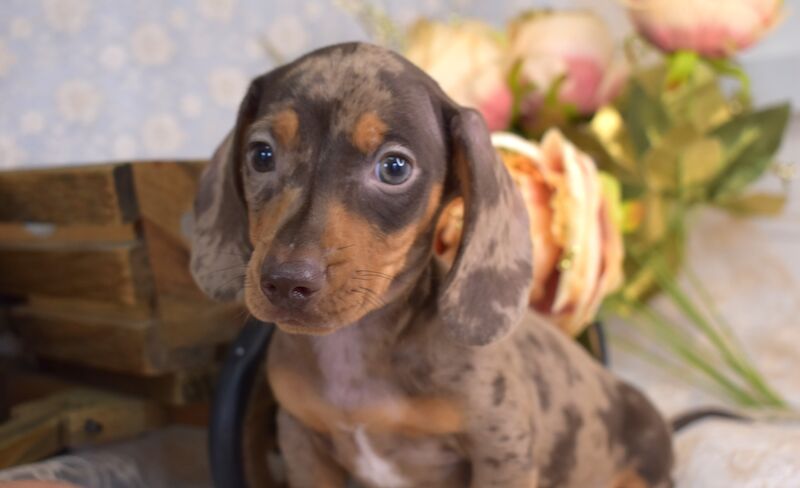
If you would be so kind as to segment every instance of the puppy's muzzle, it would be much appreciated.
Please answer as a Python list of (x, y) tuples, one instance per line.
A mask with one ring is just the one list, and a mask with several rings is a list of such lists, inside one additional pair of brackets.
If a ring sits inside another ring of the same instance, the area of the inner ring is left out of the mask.
[(278, 263), (265, 263), (262, 269), (260, 286), (263, 293), (270, 302), (275, 306), (287, 309), (302, 309), (306, 307), (323, 287), (325, 276), (324, 270), (320, 263), (308, 259)]

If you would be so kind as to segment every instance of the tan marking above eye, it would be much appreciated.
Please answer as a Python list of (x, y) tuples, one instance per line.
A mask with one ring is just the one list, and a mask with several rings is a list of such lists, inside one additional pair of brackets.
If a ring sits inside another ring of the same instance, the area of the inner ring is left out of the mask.
[(352, 134), (352, 143), (358, 150), (365, 154), (370, 154), (381, 144), (388, 127), (382, 119), (372, 110), (361, 115), (356, 122)]
[(297, 138), (299, 123), (298, 114), (291, 108), (286, 108), (275, 114), (272, 123), (272, 130), (279, 143), (284, 147), (291, 148), (295, 145)]

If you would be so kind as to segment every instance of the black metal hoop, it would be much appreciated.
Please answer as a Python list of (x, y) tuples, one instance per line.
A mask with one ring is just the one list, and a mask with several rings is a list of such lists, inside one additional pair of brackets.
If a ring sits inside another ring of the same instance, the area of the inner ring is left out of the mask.
[(274, 324), (262, 322), (250, 317), (230, 348), (218, 378), (213, 400), (209, 430), (209, 458), (214, 486), (220, 488), (247, 488), (243, 456), (243, 426), (248, 400), (274, 330)]

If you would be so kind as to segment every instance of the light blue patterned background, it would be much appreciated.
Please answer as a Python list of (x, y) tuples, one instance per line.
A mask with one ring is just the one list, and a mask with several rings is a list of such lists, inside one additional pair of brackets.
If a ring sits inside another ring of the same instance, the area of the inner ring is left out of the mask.
[[(2, 0), (0, 7), (0, 168), (28, 167), (59, 164), (135, 159), (207, 157), (232, 123), (235, 109), (249, 79), (275, 65), (264, 44), (274, 47), (288, 60), (314, 47), (347, 40), (367, 38), (358, 23), (330, 0), (291, 1), (235, 0), (114, 1), (110, 0)], [(550, 6), (591, 6), (611, 21), (620, 36), (626, 31), (624, 16), (616, 0), (506, 1), (413, 0), (379, 2), (400, 25), (407, 24), (422, 15), (444, 18), (454, 15), (479, 17), (498, 25), (523, 8)], [(800, 56), (794, 56), (794, 68), (784, 63), (767, 63), (764, 74), (779, 64), (785, 72), (756, 79), (756, 88), (769, 96), (800, 96), (796, 81), (800, 75)], [(800, 46), (800, 41), (785, 26), (758, 49), (768, 54), (750, 58), (758, 62), (771, 59), (769, 53), (784, 53), (789, 45)]]

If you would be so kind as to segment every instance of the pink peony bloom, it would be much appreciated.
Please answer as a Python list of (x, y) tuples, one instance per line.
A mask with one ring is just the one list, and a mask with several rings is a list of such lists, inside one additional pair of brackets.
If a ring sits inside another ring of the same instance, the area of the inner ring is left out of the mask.
[(522, 76), (525, 81), (533, 84), (536, 92), (527, 105), (531, 111), (540, 105), (542, 96), (550, 90), (554, 83), (563, 79), (557, 95), (561, 102), (575, 106), (580, 114), (591, 114), (618, 94), (627, 76), (627, 67), (622, 58), (616, 55), (614, 40), (606, 24), (598, 17), (588, 12), (581, 11), (529, 12), (512, 21), (509, 27), (511, 63), (522, 62)]
[(639, 32), (653, 44), (664, 51), (691, 50), (705, 56), (714, 58), (727, 57), (752, 45), (774, 26), (781, 17), (783, 0), (726, 0), (722, 1), (702, 0), (627, 0), (628, 8), (631, 18)]

